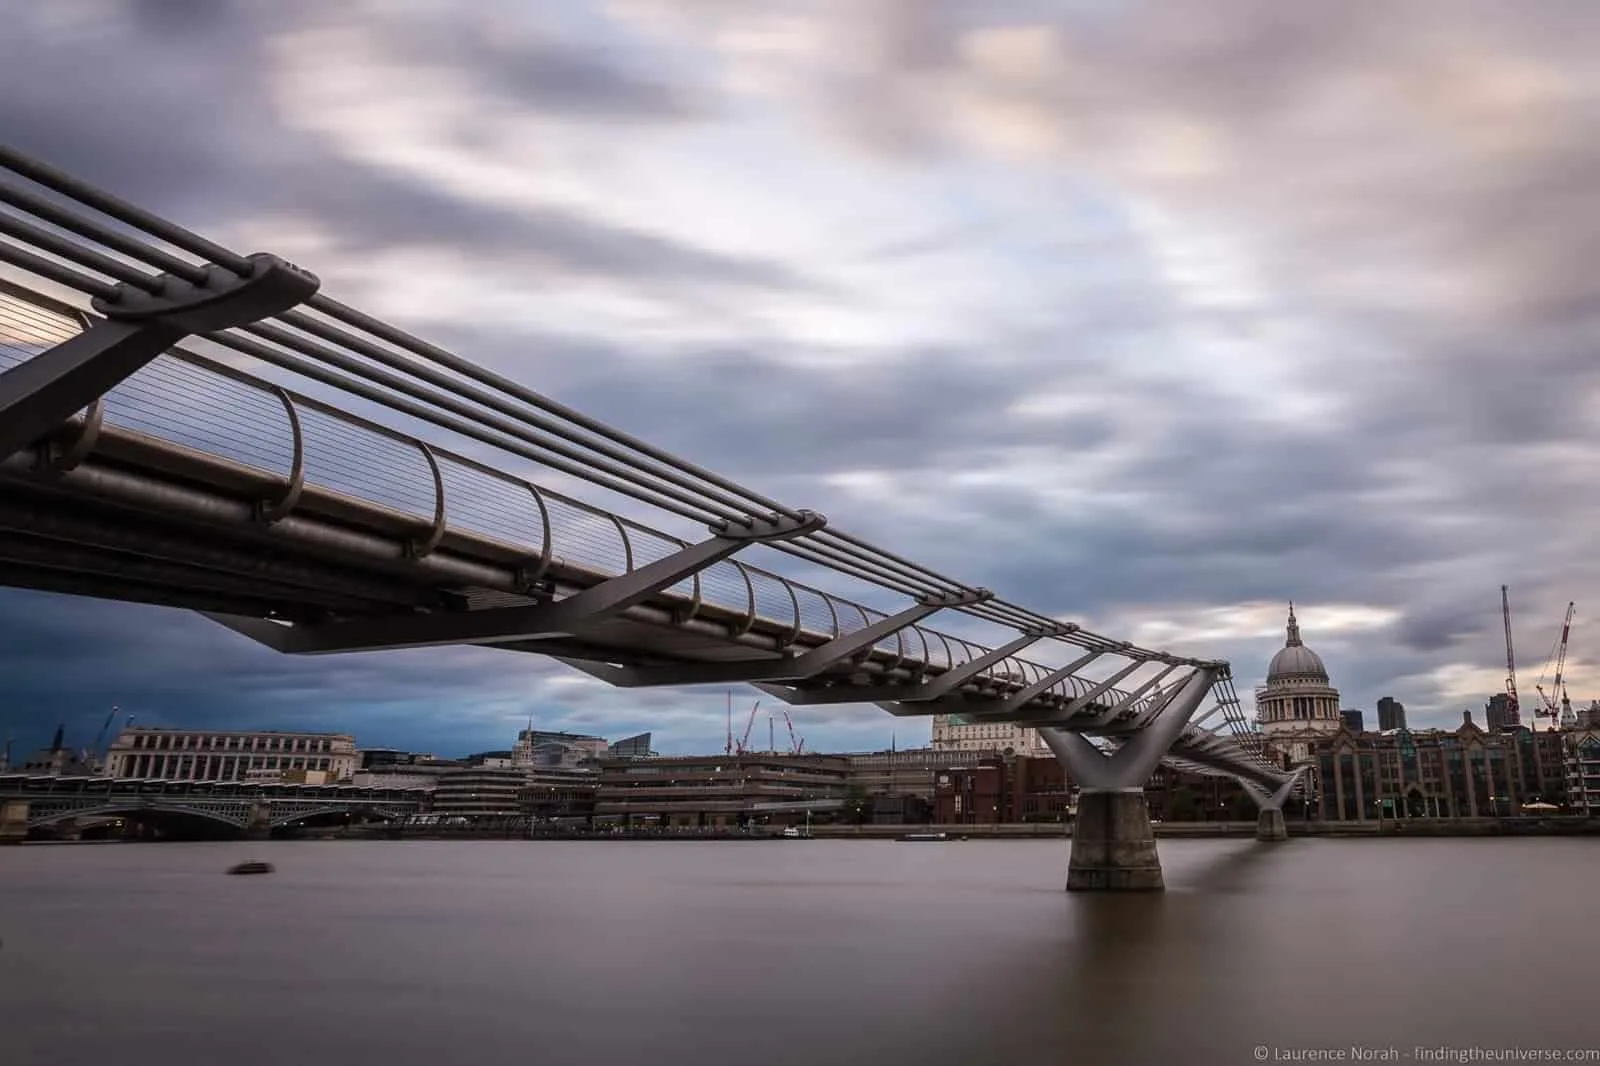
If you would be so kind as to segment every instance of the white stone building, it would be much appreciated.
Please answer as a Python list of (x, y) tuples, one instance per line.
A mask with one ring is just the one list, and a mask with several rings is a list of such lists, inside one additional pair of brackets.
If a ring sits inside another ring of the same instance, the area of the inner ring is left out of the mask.
[(349, 779), (359, 765), (354, 737), (344, 734), (262, 731), (201, 731), (132, 727), (123, 729), (112, 744), (106, 758), (106, 776), (121, 778), (234, 781), (269, 780), (304, 774), (308, 783), (331, 783)]
[(1312, 757), (1316, 739), (1338, 732), (1341, 727), (1339, 691), (1331, 685), (1327, 670), (1320, 656), (1302, 642), (1299, 626), (1291, 602), (1287, 621), (1285, 646), (1271, 659), (1265, 684), (1256, 690), (1257, 718), (1269, 748), (1287, 757), (1292, 765)]
[(1050, 751), (1034, 728), (1007, 723), (993, 722), (966, 723), (957, 715), (934, 715), (933, 719), (931, 747), (936, 751), (1005, 752), (1009, 750), (1018, 755), (1049, 755)]

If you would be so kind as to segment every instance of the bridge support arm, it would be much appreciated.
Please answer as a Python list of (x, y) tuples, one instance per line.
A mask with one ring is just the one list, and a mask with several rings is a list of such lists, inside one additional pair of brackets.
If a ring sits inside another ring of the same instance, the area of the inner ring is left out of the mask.
[(823, 516), (804, 512), (801, 521), (777, 517), (757, 520), (751, 530), (726, 531), (642, 567), (607, 580), (561, 600), (526, 606), (442, 612), (289, 627), (261, 620), (212, 615), (214, 620), (285, 653), (309, 654), (398, 649), (454, 644), (503, 644), (571, 634), (599, 624), (744, 548), (748, 543), (798, 538), (823, 527)]
[(886, 701), (917, 702), (939, 699), (986, 670), (1037, 642), (1045, 633), (1030, 633), (959, 666), (947, 670), (931, 680), (909, 685), (843, 685), (817, 690), (807, 690), (769, 682), (756, 682), (756, 687), (792, 705), (875, 703)]
[(1037, 681), (1025, 687), (1010, 697), (994, 711), (994, 716), (998, 718), (1016, 713), (1026, 705), (1042, 695), (1055, 685), (1072, 676), (1080, 669), (1099, 658), (1105, 653), (1101, 651), (1092, 651), (1068, 665), (1054, 671)]
[[(1118, 702), (1103, 710), (1087, 728), (1094, 728), (1127, 721), (1137, 714), (1134, 709), (1138, 702), (1154, 689), (1169, 675), (1178, 668), (1178, 664), (1171, 664), (1122, 697)], [(1159, 714), (1172, 693), (1165, 690), (1158, 690), (1152, 700), (1155, 709), (1146, 711), (1145, 718), (1152, 719)]]
[(0, 374), (0, 461), (36, 443), (184, 337), (249, 323), (287, 311), (316, 293), (320, 283), (315, 276), (271, 255), (249, 256), (252, 268), (244, 277), (215, 266), (204, 268), (204, 281), (198, 285), (167, 274), (150, 280), (150, 292), (124, 283), (115, 289), (115, 298), (94, 300), (106, 320)]
[(1215, 682), (1218, 675), (1214, 667), (1195, 669), (1184, 683), (1173, 692), (1154, 721), (1130, 738), (1111, 756), (1106, 756), (1081, 734), (1058, 727), (1040, 728), (1041, 736), (1081, 788), (1105, 790), (1140, 790), (1176, 740)]
[[(870, 649), (886, 637), (942, 609), (982, 602), (994, 596), (987, 589), (920, 596), (917, 605), (856, 631), (836, 637), (825, 644), (797, 656), (729, 662), (690, 663), (651, 667), (627, 667), (557, 656), (558, 660), (618, 687), (648, 687), (716, 683), (805, 680)], [(856, 695), (849, 702), (866, 701), (869, 697)]]
[(1112, 690), (1114, 686), (1146, 664), (1140, 660), (1135, 660), (1109, 677), (1093, 685), (1084, 693), (1073, 698), (1061, 712), (1063, 720), (1068, 719), (1082, 711), (1097, 699)]

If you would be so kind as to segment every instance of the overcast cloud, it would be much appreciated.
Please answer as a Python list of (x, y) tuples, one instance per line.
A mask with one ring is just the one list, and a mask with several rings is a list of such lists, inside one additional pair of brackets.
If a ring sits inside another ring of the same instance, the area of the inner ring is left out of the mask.
[[(1596, 491), (1600, 217), (1589, 202), (1600, 179), (1599, 10), (1591, 2), (1286, 4), (1265, 0), (1151, 3), (659, 0), (383, 4), (55, 0), (10, 12), (0, 48), (0, 138), (245, 251), (273, 250), (314, 268), (331, 294), (411, 327), (561, 400), (1013, 600), (1142, 642), (1231, 659), (1242, 690), (1260, 682), (1291, 598), (1349, 707), (1399, 697), (1416, 725), (1452, 724), (1503, 684), (1498, 585), (1511, 585), (1526, 689), (1530, 694), (1570, 598), (1579, 604), (1568, 672), (1575, 701), (1600, 696), (1586, 620), (1600, 595), (1587, 508)], [(153, 723), (337, 726), (363, 742), (452, 751), (505, 746), (525, 719), (617, 735), (653, 728), (664, 751), (721, 747), (721, 692), (615, 692), (532, 656), (462, 649), (307, 661), (278, 657), (189, 615), (25, 593), (0, 594), (0, 726), (35, 744), (61, 719), (86, 741), (113, 702)], [(857, 748), (924, 740), (927, 727), (864, 707), (799, 710), (808, 746)]]

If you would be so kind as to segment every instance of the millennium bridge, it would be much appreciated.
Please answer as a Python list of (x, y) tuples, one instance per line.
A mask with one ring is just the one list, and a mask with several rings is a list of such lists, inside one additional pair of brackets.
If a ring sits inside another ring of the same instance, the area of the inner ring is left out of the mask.
[(1241, 707), (1226, 663), (1149, 650), (1013, 603), (849, 534), (818, 513), (784, 504), (659, 449), (324, 294), (316, 275), (269, 253), (242, 255), (3, 145), (0, 152), (0, 585), (193, 610), (274, 652), (301, 655), (476, 644), (549, 657), (613, 685), (628, 687), (747, 683), (793, 705), (871, 703), (896, 716), (945, 715), (1034, 726), (1082, 789), (1066, 887), (1070, 889), (1160, 889), (1163, 880), (1142, 789), (1158, 764), (1239, 779), (1261, 805), (1260, 838), (1283, 839), (1282, 805), (1300, 781), (1270, 762)]

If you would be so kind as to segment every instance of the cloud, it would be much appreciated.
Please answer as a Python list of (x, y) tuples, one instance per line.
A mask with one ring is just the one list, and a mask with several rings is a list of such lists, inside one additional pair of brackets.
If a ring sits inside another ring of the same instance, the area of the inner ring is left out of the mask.
[[(1498, 584), (1511, 584), (1523, 672), (1536, 676), (1567, 600), (1579, 601), (1569, 682), (1581, 699), (1600, 694), (1583, 650), (1585, 606), (1600, 590), (1583, 502), (1600, 489), (1595, 439), (1599, 224), (1587, 203), (1600, 163), (1591, 140), (1600, 93), (1585, 47), (1600, 16), (1590, 5), (1289, 6), (1257, 0), (1062, 8), (1035, 3), (613, 1), (566, 11), (437, 5), (345, 16), (318, 5), (149, 5), (65, 2), (22, 15), (0, 45), (3, 138), (229, 242), (281, 249), (321, 273), (331, 293), (398, 320), (542, 391), (947, 572), (1061, 617), (1231, 660), (1247, 690), (1281, 642), (1281, 604), (1289, 599), (1351, 706), (1401, 697), (1415, 723), (1449, 724), (1503, 683)], [(279, 660), (184, 616), (18, 594), (0, 599), (0, 639), (31, 649), (29, 617), (51, 604), (54, 639), (115, 666), (116, 685), (191, 715), (225, 715), (211, 694), (244, 677), (249, 714), (328, 712), (427, 747), (487, 747), (529, 712), (624, 731), (651, 727), (673, 751), (722, 745), (720, 693), (615, 693), (506, 652), (385, 655), (338, 662)], [(14, 652), (39, 707), (97, 707), (115, 695), (58, 652)], [(863, 747), (914, 727), (864, 707), (803, 713), (811, 743)]]

